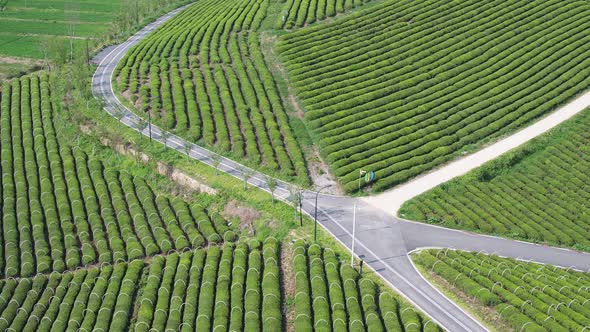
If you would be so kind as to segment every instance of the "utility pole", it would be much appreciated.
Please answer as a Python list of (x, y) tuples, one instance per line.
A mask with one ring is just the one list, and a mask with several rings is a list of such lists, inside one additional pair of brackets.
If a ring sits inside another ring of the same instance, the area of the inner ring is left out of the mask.
[(354, 203), (353, 210), (353, 228), (352, 237), (351, 256), (351, 267), (355, 268), (354, 267), (354, 256), (355, 242), (356, 222), (356, 203)]
[(302, 220), (302, 209), (303, 193), (303, 189), (299, 189), (298, 198), (299, 208), (299, 212), (300, 226), (302, 226), (303, 225)]
[(315, 203), (314, 222), (314, 242), (316, 242), (317, 238), (317, 211), (318, 197), (320, 192), (324, 189), (328, 188), (330, 186), (328, 185), (327, 185), (317, 190), (315, 198)]

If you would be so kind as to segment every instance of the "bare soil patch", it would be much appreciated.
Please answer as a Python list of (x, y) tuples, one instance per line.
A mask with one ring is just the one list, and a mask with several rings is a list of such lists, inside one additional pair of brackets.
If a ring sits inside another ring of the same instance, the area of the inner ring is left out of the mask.
[(316, 146), (312, 146), (312, 151), (309, 154), (313, 156), (308, 161), (309, 169), (309, 173), (312, 180), (316, 187), (320, 187), (329, 186), (325, 192), (336, 195), (344, 194), (339, 184), (335, 178), (331, 173), (328, 165), (321, 157), (319, 151)]
[(248, 230), (252, 235), (254, 232), (254, 222), (261, 217), (260, 213), (256, 210), (248, 207), (242, 206), (235, 200), (231, 200), (225, 207), (224, 212), (225, 217), (237, 217), (240, 221), (239, 228), (241, 231)]

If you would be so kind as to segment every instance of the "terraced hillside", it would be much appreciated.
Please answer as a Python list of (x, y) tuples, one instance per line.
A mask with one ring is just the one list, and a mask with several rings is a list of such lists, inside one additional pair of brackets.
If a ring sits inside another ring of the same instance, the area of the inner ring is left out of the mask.
[(293, 254), (293, 261), (296, 287), (295, 304), (295, 331), (436, 331), (440, 331), (439, 327), (431, 321), (423, 317), (407, 304), (400, 302), (386, 290), (381, 289), (370, 279), (360, 277), (358, 271), (340, 259), (330, 248), (323, 249), (317, 243), (307, 247), (304, 241), (300, 240), (294, 243)]
[(481, 304), (491, 308), (516, 331), (582, 331), (590, 325), (590, 313), (587, 304), (590, 298), (590, 274), (548, 266), (480, 254), (447, 250), (425, 250), (414, 255), (415, 262), (431, 273), (443, 278), (448, 283), (464, 292), (467, 296), (475, 298)]
[(586, 250), (590, 247), (588, 195), (588, 183), (590, 183), (590, 160), (587, 153), (590, 149), (590, 114), (586, 111), (555, 130), (502, 157), (483, 166), (462, 177), (440, 186), (406, 203), (399, 212), (408, 218), (440, 224), (444, 226), (514, 237), (531, 241), (549, 243)]
[(126, 261), (169, 251), (200, 247), (210, 243), (220, 243), (224, 239), (233, 240), (235, 236), (220, 216), (209, 217), (206, 211), (196, 203), (192, 203), (158, 194), (142, 179), (104, 166), (101, 161), (88, 157), (85, 152), (70, 146), (59, 138), (55, 128), (51, 93), (47, 75), (42, 74), (23, 77), (3, 86), (0, 95), (0, 156), (2, 177), (0, 194), (2, 201), (0, 232), (0, 277), (28, 276), (55, 271), (59, 272), (88, 264)]
[(269, 5), (269, 0), (235, 0), (222, 2), (209, 0), (199, 1), (163, 26), (140, 43), (122, 60), (116, 72), (119, 91), (163, 128), (174, 131), (194, 141), (202, 142), (240, 159), (245, 158), (254, 165), (289, 176), (308, 177), (302, 152), (293, 134), (273, 77), (267, 67), (260, 49), (257, 31)]
[(307, 28), (285, 35), (279, 46), (292, 83), (307, 112), (306, 117), (319, 133), (323, 154), (347, 191), (357, 191), (359, 169), (375, 170), (376, 180), (371, 188), (376, 191), (391, 187), (445, 162), (470, 146), (509, 132), (547, 113), (590, 86), (590, 79), (588, 75), (590, 39), (589, 18), (590, 5), (583, 1), (557, 0), (540, 2), (506, 1), (476, 1), (446, 2), (437, 0), (417, 2), (416, 1), (389, 1), (330, 23)]

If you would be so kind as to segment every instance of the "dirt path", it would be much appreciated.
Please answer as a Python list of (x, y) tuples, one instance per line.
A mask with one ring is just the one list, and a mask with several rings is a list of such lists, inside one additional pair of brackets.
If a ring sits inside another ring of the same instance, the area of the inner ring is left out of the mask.
[(294, 331), (294, 320), (295, 316), (294, 299), (296, 291), (295, 284), (295, 277), (293, 272), (292, 255), (293, 253), (291, 243), (284, 242), (281, 246), (280, 256), (281, 268), (281, 279), (282, 285), (281, 289), (283, 293), (282, 296), (282, 301), (285, 329), (290, 332)]
[(532, 124), (511, 135), (500, 140), (472, 154), (464, 156), (428, 173), (422, 175), (399, 186), (380, 194), (362, 199), (367, 203), (389, 213), (396, 215), (403, 203), (435, 187), (456, 177), (463, 175), (487, 162), (492, 160), (509, 151), (548, 131), (581, 112), (590, 106), (590, 91), (580, 95), (572, 101)]

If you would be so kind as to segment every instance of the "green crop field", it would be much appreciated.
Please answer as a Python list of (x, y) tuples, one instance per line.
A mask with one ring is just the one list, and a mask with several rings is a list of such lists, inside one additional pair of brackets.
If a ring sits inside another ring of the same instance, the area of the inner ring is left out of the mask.
[(279, 331), (282, 325), (281, 294), (279, 279), (279, 243), (272, 238), (265, 241), (263, 248), (256, 245), (250, 248), (244, 244), (226, 244), (223, 248), (215, 247), (163, 257), (157, 257), (152, 260), (144, 287), (140, 292), (138, 313), (134, 323), (134, 331), (242, 331)]
[(586, 111), (562, 126), (514, 151), (473, 171), (465, 176), (446, 183), (406, 203), (399, 212), (408, 218), (440, 224), (444, 226), (514, 237), (530, 241), (554, 244), (586, 250), (590, 248), (590, 224), (587, 217), (590, 213), (590, 209), (587, 205), (590, 176), (590, 161), (587, 154), (590, 149), (590, 114)]
[[(73, 149), (68, 127), (61, 124), (68, 111), (57, 97), (62, 88), (50, 73), (41, 72), (3, 83), (0, 90), (0, 202), (0, 302), (0, 329), (6, 330), (161, 331), (223, 330), (240, 331), (277, 331), (295, 323), (286, 314), (284, 275), (289, 272), (281, 268), (280, 241), (269, 237), (262, 243), (249, 238), (239, 241), (234, 229), (220, 214), (204, 208), (196, 201), (160, 193), (152, 185), (156, 180), (131, 175), (86, 150), (88, 143)], [(365, 298), (378, 288), (367, 280), (361, 282), (363, 313), (368, 325), (376, 325), (374, 314), (387, 309), (393, 323), (398, 314), (407, 326), (436, 326), (388, 293), (379, 296), (381, 310)], [(329, 262), (338, 264), (336, 255)], [(204, 193), (196, 196), (208, 201)]]
[(49, 11), (53, 10), (62, 11), (65, 9), (75, 5), (79, 11), (97, 13), (98, 15), (106, 13), (111, 14), (120, 8), (121, 0), (110, 0), (106, 1), (88, 0), (78, 0), (74, 1), (70, 0), (9, 0), (6, 9), (7, 12), (16, 11), (44, 10)]
[(441, 277), (446, 281), (483, 305), (491, 308), (516, 331), (583, 331), (590, 323), (590, 310), (587, 304), (590, 298), (590, 274), (548, 266), (480, 254), (448, 250), (426, 250), (413, 255), (414, 261), (430, 273)]
[(423, 317), (410, 306), (397, 300), (389, 291), (381, 289), (371, 280), (367, 278), (360, 278), (359, 273), (348, 264), (344, 262), (329, 248), (323, 249), (317, 243), (308, 247), (304, 241), (300, 240), (294, 243), (293, 254), (293, 261), (296, 287), (295, 304), (295, 320), (294, 325), (296, 331), (434, 331), (440, 331), (439, 327), (431, 321)]
[[(581, 0), (505, 1), (380, 0), (0, 0), (0, 331), (279, 331), (440, 332), (443, 324), (451, 329), (479, 330), (470, 315), (493, 331), (579, 331), (590, 328), (590, 273), (479, 253), (424, 248), (408, 254), (405, 244), (417, 241), (402, 220), (392, 230), (402, 238), (394, 243), (368, 233), (352, 239), (352, 252), (356, 242), (373, 258), (363, 266), (364, 255), (352, 256), (342, 242), (350, 224), (340, 222), (351, 217), (356, 234), (357, 198), (337, 196), (384, 191), (509, 134), (550, 113), (590, 88), (590, 2)], [(399, 210), (402, 218), (448, 227), (590, 252), (590, 114), (587, 109), (561, 126), (468, 173), (407, 201)], [(162, 19), (120, 47), (127, 52), (101, 52), (94, 60), (102, 61), (98, 71), (90, 60), (102, 47), (125, 40), (148, 21), (189, 2), (184, 10)], [(386, 215), (370, 204), (363, 204), (361, 233), (371, 220), (383, 221)], [(143, 135), (148, 122), (180, 137)], [(315, 196), (315, 221), (304, 214), (312, 211), (312, 190), (332, 190), (324, 197)], [(136, 113), (141, 119), (121, 118), (123, 106)], [(585, 253), (567, 250), (562, 255), (579, 258), (582, 267)], [(363, 170), (376, 172), (374, 181), (358, 179)], [(549, 252), (539, 247), (539, 261), (550, 261)], [(429, 227), (428, 241), (445, 230)], [(407, 257), (440, 294), (417, 274)], [(232, 159), (237, 163), (206, 153), (203, 148)], [(466, 314), (445, 300), (465, 306)], [(518, 241), (509, 241), (513, 249), (524, 245)], [(264, 176), (268, 190), (258, 184)], [(413, 302), (433, 316), (426, 316)]]
[(0, 64), (3, 57), (9, 57), (42, 59), (46, 56), (48, 40), (62, 42), (69, 52), (71, 39), (74, 53), (85, 53), (87, 46), (90, 51), (100, 48), (109, 40), (128, 33), (129, 25), (140, 23), (161, 11), (172, 8), (189, 0), (107, 0), (103, 1), (91, 0), (6, 0), (6, 7), (2, 11), (0, 0)]
[[(41, 41), (48, 36), (59, 38), (65, 42), (70, 35), (74, 38), (76, 49), (82, 49), (85, 45), (85, 39), (95, 39), (102, 36), (109, 28), (111, 22), (121, 8), (121, 0), (97, 1), (87, 1), (21, 0), (9, 0), (5, 10), (0, 12), (0, 56), (5, 56), (35, 58), (43, 58)], [(73, 33), (69, 28), (73, 27)]]
[(290, 29), (296, 27), (302, 27), (306, 25), (332, 17), (336, 15), (360, 6), (369, 1), (369, 0), (339, 0), (284, 0), (285, 2), (282, 13), (277, 23), (277, 27), (280, 28)]
[(0, 329), (8, 331), (70, 331), (74, 330), (87, 331), (124, 331), (133, 310), (133, 299), (136, 294), (137, 286), (141, 281), (145, 263), (141, 260), (135, 260), (130, 263), (121, 263), (99, 267), (93, 267), (60, 273), (42, 274), (30, 278), (8, 279), (0, 281)]
[(174, 249), (180, 250), (223, 241), (223, 237), (230, 240), (235, 238), (219, 215), (210, 216), (197, 204), (155, 193), (143, 179), (106, 167), (98, 160), (90, 158), (80, 149), (72, 148), (58, 138), (53, 121), (50, 89), (46, 75), (32, 75), (3, 85), (0, 95), (0, 155), (2, 178), (1, 194), (2, 201), (0, 237), (5, 246), (0, 246), (0, 275), (8, 277), (33, 275), (37, 273), (58, 272), (94, 263), (109, 263), (149, 256)]
[(97, 267), (83, 268), (63, 273), (54, 273), (27, 278), (0, 280), (0, 329), (37, 330), (128, 331), (183, 331), (242, 330), (251, 331), (263, 329), (267, 331), (279, 331), (282, 323), (278, 265), (279, 246), (277, 241), (267, 240), (262, 248), (229, 244), (179, 253), (173, 252), (165, 256), (156, 256), (147, 261), (140, 260)]
[(164, 25), (132, 49), (120, 63), (116, 73), (119, 91), (128, 96), (138, 109), (149, 113), (155, 122), (194, 141), (202, 142), (258, 166), (290, 176), (308, 177), (305, 162), (300, 148), (294, 137), (275, 82), (265, 62), (260, 48), (258, 30), (269, 5), (269, 0), (235, 0), (223, 2), (208, 0), (198, 2)]
[(376, 180), (371, 187), (375, 191), (384, 190), (443, 163), (469, 146), (509, 132), (554, 109), (590, 86), (590, 77), (586, 74), (590, 65), (590, 3), (577, 1), (555, 0), (539, 2), (507, 1), (472, 1), (450, 2), (436, 0), (420, 1), (388, 1), (329, 23), (298, 30), (284, 36), (279, 46), (292, 83), (306, 110), (306, 118), (319, 134), (323, 154), (347, 192), (357, 191), (359, 169), (375, 170)]

